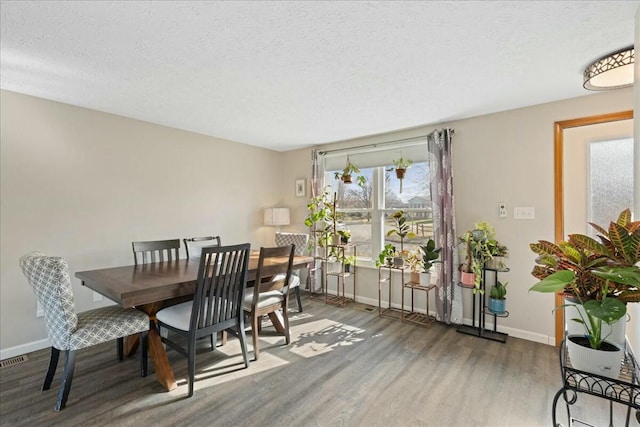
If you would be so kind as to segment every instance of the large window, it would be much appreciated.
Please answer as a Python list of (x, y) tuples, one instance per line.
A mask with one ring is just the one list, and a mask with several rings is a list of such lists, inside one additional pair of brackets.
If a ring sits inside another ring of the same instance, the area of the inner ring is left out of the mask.
[[(357, 245), (358, 258), (375, 259), (385, 243), (391, 243), (400, 251), (400, 238), (395, 234), (387, 236), (388, 231), (394, 227), (393, 214), (399, 210), (403, 210), (415, 238), (404, 240), (404, 250), (411, 250), (424, 243), (433, 236), (433, 227), (431, 207), (431, 197), (429, 187), (429, 168), (426, 160), (415, 161), (407, 171), (402, 183), (402, 193), (400, 189), (400, 180), (397, 178), (391, 156), (387, 156), (386, 164), (369, 167), (360, 167), (360, 175), (367, 179), (362, 186), (357, 183), (345, 184), (335, 177), (335, 172), (339, 172), (336, 161), (329, 163), (334, 167), (324, 171), (325, 184), (331, 186), (331, 191), (337, 193), (337, 208), (339, 227), (348, 229), (351, 233), (353, 243)], [(426, 157), (426, 150), (423, 145), (424, 153), (421, 157)], [(356, 165), (356, 159), (352, 157), (352, 162)]]

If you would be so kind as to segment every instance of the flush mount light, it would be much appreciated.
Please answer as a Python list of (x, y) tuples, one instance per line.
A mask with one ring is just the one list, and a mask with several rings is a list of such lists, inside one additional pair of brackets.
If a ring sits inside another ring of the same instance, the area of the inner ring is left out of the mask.
[(634, 47), (633, 45), (603, 56), (595, 61), (586, 68), (584, 72), (584, 79), (583, 88), (590, 90), (605, 90), (622, 88), (632, 86), (634, 77), (633, 73), (634, 55)]

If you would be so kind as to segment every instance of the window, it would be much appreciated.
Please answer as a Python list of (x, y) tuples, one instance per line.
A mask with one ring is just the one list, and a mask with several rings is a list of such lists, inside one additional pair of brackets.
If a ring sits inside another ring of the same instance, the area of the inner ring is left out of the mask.
[(367, 161), (366, 155), (360, 155), (363, 164), (376, 163), (376, 165), (363, 167), (359, 162), (357, 155), (350, 154), (350, 161), (360, 168), (360, 175), (367, 179), (362, 186), (357, 183), (345, 184), (335, 177), (335, 172), (340, 172), (346, 161), (345, 156), (325, 162), (324, 181), (337, 196), (337, 212), (339, 227), (350, 230), (353, 244), (357, 245), (358, 258), (367, 259), (375, 259), (385, 243), (391, 243), (400, 252), (400, 240), (396, 233), (387, 237), (388, 231), (394, 228), (393, 213), (399, 210), (404, 211), (412, 232), (416, 234), (415, 238), (405, 239), (403, 245), (405, 252), (426, 243), (428, 239), (433, 237), (433, 228), (430, 190), (429, 185), (429, 168), (426, 159), (427, 151), (423, 142), (416, 153), (410, 157), (405, 154), (404, 158), (417, 159), (407, 171), (402, 184), (402, 192), (400, 192), (400, 181), (396, 176), (393, 159), (400, 156), (397, 149), (386, 153), (384, 160), (380, 160), (381, 154), (377, 153), (378, 161)]

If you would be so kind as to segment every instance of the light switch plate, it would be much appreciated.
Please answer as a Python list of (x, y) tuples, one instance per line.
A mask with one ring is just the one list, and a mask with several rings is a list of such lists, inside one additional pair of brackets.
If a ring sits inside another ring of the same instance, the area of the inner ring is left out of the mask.
[(533, 207), (515, 207), (514, 210), (514, 219), (519, 220), (531, 220), (535, 219), (535, 208)]

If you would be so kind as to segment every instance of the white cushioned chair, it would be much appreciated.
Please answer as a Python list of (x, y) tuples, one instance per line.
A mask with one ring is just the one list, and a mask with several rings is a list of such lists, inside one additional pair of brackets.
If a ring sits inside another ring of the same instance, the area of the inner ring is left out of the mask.
[[(308, 243), (309, 239), (309, 235), (304, 233), (297, 233), (275, 232), (275, 240), (276, 246), (284, 246), (295, 245), (294, 254), (298, 256), (308, 255), (309, 253)], [(294, 290), (299, 313), (303, 311), (300, 295), (300, 286), (302, 278), (302, 270), (293, 270), (289, 285), (289, 288)], [(308, 272), (305, 272), (306, 279), (308, 280)]]
[(42, 390), (49, 389), (55, 373), (60, 351), (64, 351), (66, 356), (63, 376), (55, 407), (57, 411), (64, 409), (70, 390), (75, 367), (76, 351), (109, 341), (118, 340), (118, 357), (122, 361), (122, 345), (124, 337), (134, 334), (140, 334), (141, 343), (141, 374), (144, 378), (147, 374), (147, 334), (151, 323), (148, 315), (134, 308), (125, 309), (119, 306), (110, 306), (79, 313), (75, 311), (72, 289), (66, 261), (60, 257), (46, 256), (39, 252), (32, 252), (20, 258), (21, 268), (44, 310), (47, 333), (52, 346), (50, 362)]

